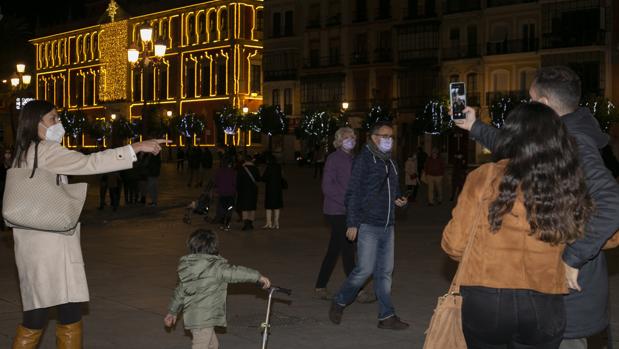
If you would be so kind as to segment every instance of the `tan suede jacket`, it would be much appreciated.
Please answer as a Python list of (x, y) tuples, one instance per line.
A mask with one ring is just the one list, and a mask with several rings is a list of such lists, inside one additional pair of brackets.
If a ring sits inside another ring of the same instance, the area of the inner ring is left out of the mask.
[(452, 213), (452, 218), (444, 230), (441, 245), (444, 251), (452, 258), (459, 261), (462, 256), (472, 229), (478, 229), (467, 266), (461, 272), (461, 286), (481, 286), (494, 288), (529, 289), (548, 294), (568, 294), (562, 259), (564, 244), (553, 246), (529, 235), (530, 230), (522, 197), (517, 200), (511, 213), (504, 216), (502, 226), (498, 232), (491, 233), (488, 218), (488, 209), (490, 204), (498, 194), (498, 187), (508, 160), (497, 163), (485, 164), (469, 174), (457, 204)]

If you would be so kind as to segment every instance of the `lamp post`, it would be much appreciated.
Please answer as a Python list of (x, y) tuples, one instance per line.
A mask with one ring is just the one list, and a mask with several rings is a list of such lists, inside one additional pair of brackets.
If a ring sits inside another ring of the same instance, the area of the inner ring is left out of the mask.
[[(153, 28), (145, 23), (139, 28), (140, 43), (141, 45), (132, 44), (127, 51), (127, 57), (131, 67), (132, 71), (138, 69), (143, 74), (147, 68), (152, 67), (153, 69), (153, 80), (157, 87), (157, 95), (153, 96), (153, 100), (158, 99), (160, 88), (160, 84), (155, 80), (158, 72), (158, 67), (163, 60), (167, 49), (167, 47), (165, 43), (153, 41)], [(147, 101), (145, 97), (142, 110), (142, 134), (145, 135), (146, 125), (146, 121), (143, 113), (146, 111)], [(144, 96), (144, 90), (140, 91)], [(143, 49), (140, 51), (140, 45)]]
[[(15, 141), (16, 128), (15, 111), (19, 110), (23, 107), (24, 101), (23, 94), (27, 89), (30, 85), (32, 77), (30, 74), (26, 74), (26, 65), (22, 63), (18, 63), (16, 66), (16, 72), (11, 76), (9, 80), (13, 91), (11, 105), (14, 101), (15, 105), (15, 108), (10, 107), (10, 119), (12, 134), (13, 141)], [(7, 80), (3, 80), (4, 83)]]
[(349, 107), (349, 103), (347, 102), (342, 102), (341, 107), (342, 112), (341, 112), (343, 120), (345, 125), (348, 125), (348, 121), (347, 117), (346, 112)]

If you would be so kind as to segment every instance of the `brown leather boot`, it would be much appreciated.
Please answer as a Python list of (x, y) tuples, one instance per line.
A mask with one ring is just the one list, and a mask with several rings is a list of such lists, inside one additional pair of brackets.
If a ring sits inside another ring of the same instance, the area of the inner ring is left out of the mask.
[(74, 323), (65, 325), (57, 324), (56, 329), (56, 345), (57, 349), (82, 349), (82, 321)]
[(29, 329), (21, 325), (19, 325), (16, 332), (16, 335), (13, 341), (12, 349), (35, 349), (39, 342), (40, 338), (42, 334), (42, 330)]

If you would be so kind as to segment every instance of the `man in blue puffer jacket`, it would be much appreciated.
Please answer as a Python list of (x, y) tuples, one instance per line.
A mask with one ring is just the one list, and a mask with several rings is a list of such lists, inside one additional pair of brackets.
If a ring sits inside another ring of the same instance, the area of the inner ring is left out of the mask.
[(379, 122), (370, 131), (370, 140), (354, 160), (346, 195), (347, 224), (348, 228), (346, 235), (351, 241), (357, 238), (357, 264), (335, 297), (329, 312), (329, 319), (336, 324), (340, 323), (345, 306), (353, 302), (358, 292), (370, 275), (373, 275), (375, 291), (379, 302), (378, 328), (399, 330), (408, 328), (408, 324), (401, 321), (396, 315), (391, 299), (391, 278), (394, 262), (394, 213), (396, 205), (400, 207), (407, 205), (407, 198), (401, 195), (396, 163), (391, 159), (391, 150), (393, 143), (393, 129), (391, 124)]

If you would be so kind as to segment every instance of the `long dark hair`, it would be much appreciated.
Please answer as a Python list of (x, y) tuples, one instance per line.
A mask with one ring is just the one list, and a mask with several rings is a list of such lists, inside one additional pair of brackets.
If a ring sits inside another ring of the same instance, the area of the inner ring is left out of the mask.
[(593, 203), (587, 192), (583, 173), (579, 164), (577, 146), (554, 110), (542, 103), (532, 103), (519, 105), (508, 116), (498, 138), (495, 155), (497, 159), (510, 159), (500, 183), (498, 197), (489, 205), (489, 221), (492, 231), (496, 233), (501, 228), (503, 216), (511, 212), (519, 192), (524, 196), (524, 203), (532, 235), (536, 235), (542, 241), (554, 244), (572, 241), (583, 236), (585, 224), (593, 211)]
[(29, 102), (23, 107), (19, 116), (19, 120), (16, 135), (16, 142), (13, 157), (13, 162), (19, 167), (26, 159), (28, 150), (31, 144), (40, 142), (40, 138), (38, 132), (38, 125), (43, 116), (55, 109), (55, 105), (49, 102), (41, 100), (34, 100)]

